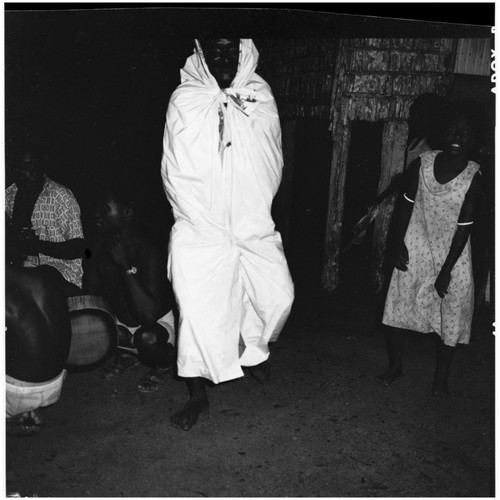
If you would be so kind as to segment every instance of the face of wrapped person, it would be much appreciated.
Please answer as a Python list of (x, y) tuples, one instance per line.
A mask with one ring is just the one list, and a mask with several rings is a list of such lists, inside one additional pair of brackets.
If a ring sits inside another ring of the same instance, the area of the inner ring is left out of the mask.
[(202, 47), (209, 70), (216, 80), (221, 89), (229, 87), (236, 75), (238, 69), (239, 55), (239, 39), (213, 39), (202, 42)]

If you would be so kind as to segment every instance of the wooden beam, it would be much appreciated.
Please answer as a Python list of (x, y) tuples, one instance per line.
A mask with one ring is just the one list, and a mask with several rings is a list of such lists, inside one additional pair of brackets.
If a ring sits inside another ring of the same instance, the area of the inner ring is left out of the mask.
[(346, 175), (348, 155), (348, 149), (350, 141), (350, 125), (337, 127), (337, 132), (333, 140), (332, 161), (326, 230), (325, 239), (324, 262), (322, 277), (322, 288), (328, 292), (333, 292), (339, 283), (339, 268), (340, 252), (344, 206), (345, 179)]
[(344, 160), (347, 154), (345, 150), (349, 143), (350, 133), (350, 127), (346, 126), (347, 122), (347, 117), (346, 113), (348, 108), (344, 102), (342, 88), (344, 81), (346, 67), (345, 62), (345, 53), (343, 49), (343, 43), (340, 39), (337, 49), (337, 54), (333, 79), (331, 107), (330, 114), (332, 138), (332, 154), (327, 214), (325, 233), (325, 240), (322, 276), (321, 280), (323, 291), (333, 292), (338, 285), (339, 277), (339, 263), (343, 209), (343, 201), (346, 165)]

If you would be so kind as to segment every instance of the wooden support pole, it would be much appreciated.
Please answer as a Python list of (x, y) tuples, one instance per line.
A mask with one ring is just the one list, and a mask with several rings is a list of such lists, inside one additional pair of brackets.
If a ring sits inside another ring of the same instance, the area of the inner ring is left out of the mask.
[(346, 68), (345, 53), (343, 49), (343, 41), (338, 42), (333, 80), (332, 97), (332, 103), (330, 114), (332, 137), (332, 155), (326, 227), (325, 232), (325, 242), (321, 282), (323, 290), (332, 293), (338, 285), (339, 279), (339, 265), (344, 199), (344, 190), (347, 156), (347, 150), (350, 139), (350, 127), (346, 118), (350, 103), (346, 103), (343, 97), (342, 87)]
[(337, 127), (337, 133), (334, 137), (333, 144), (332, 158), (327, 219), (325, 239), (324, 263), (322, 275), (322, 288), (328, 292), (333, 292), (339, 283), (339, 265), (343, 215), (344, 211), (344, 193), (348, 156), (348, 149), (350, 141), (350, 126)]

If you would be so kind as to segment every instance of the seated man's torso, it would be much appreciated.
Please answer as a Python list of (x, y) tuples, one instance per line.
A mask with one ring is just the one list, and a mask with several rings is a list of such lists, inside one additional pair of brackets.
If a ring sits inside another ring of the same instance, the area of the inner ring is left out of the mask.
[[(118, 267), (99, 246), (96, 250), (97, 268), (99, 279), (99, 290), (103, 297), (107, 299), (110, 304), (113, 314), (115, 314), (119, 321), (128, 326), (139, 326), (141, 323), (134, 313), (134, 309), (131, 305), (131, 297), (125, 289), (123, 285), (123, 276), (124, 270)], [(134, 279), (143, 281), (146, 277), (143, 271), (149, 263), (152, 254), (151, 250), (156, 247), (153, 243), (145, 239), (142, 239), (135, 244), (127, 247), (131, 261), (131, 265), (137, 269), (137, 273)], [(167, 313), (171, 308), (168, 292), (166, 272), (165, 270), (165, 290), (162, 291), (161, 296), (162, 301), (161, 308), (161, 313), (157, 319), (159, 319)]]

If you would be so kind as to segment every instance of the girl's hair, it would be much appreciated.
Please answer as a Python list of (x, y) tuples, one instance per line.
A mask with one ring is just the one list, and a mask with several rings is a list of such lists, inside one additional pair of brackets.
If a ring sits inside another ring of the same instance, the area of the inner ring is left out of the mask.
[(473, 129), (476, 139), (480, 138), (484, 132), (484, 126), (485, 118), (481, 103), (470, 100), (465, 100), (455, 101), (451, 100), (448, 104), (443, 115), (442, 126), (445, 127), (449, 125), (454, 121), (460, 118), (465, 118), (470, 124)]
[(415, 98), (410, 107), (410, 115), (417, 114), (430, 123), (434, 114), (442, 107), (444, 101), (444, 97), (438, 95), (433, 93), (424, 93)]
[(438, 149), (440, 144), (440, 133), (438, 125), (442, 117), (445, 105), (445, 97), (432, 93), (425, 93), (420, 95), (415, 99), (410, 107), (410, 134), (409, 141), (415, 137), (420, 137), (420, 134), (425, 137), (433, 149)]

